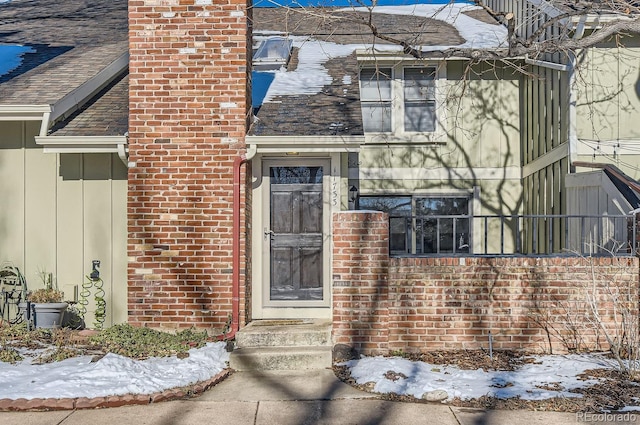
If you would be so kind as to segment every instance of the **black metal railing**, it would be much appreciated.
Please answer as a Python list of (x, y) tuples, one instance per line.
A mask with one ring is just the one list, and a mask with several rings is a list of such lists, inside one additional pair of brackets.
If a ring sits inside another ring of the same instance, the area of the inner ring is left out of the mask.
[(390, 250), (392, 255), (558, 255), (636, 255), (638, 251), (637, 222), (632, 215), (484, 215), (431, 215), (427, 216), (390, 216)]

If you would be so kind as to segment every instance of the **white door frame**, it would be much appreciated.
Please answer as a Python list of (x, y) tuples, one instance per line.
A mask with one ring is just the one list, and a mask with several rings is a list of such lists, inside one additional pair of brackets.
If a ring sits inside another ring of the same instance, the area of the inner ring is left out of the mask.
[[(335, 153), (319, 156), (297, 156), (293, 158), (284, 156), (265, 156), (257, 155), (252, 161), (253, 182), (252, 187), (252, 286), (251, 290), (252, 312), (252, 319), (274, 319), (311, 318), (330, 319), (332, 314), (331, 303), (331, 262), (332, 258), (331, 221), (332, 213), (340, 210), (340, 153)], [(315, 165), (319, 164), (327, 166), (323, 174), (323, 247), (323, 302), (317, 303), (300, 301), (294, 308), (288, 303), (269, 301), (269, 244), (265, 242), (264, 230), (269, 228), (270, 206), (270, 193), (269, 176), (263, 175), (269, 166), (276, 165), (294, 166)]]

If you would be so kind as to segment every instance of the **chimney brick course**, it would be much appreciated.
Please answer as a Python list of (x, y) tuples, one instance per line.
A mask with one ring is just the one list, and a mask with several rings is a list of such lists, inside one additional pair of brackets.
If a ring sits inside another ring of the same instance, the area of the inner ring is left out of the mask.
[[(234, 159), (244, 153), (249, 105), (247, 85), (248, 59), (248, 6), (246, 1), (229, 0), (223, 3), (206, 0), (134, 0), (129, 2), (130, 84), (128, 220), (128, 296), (129, 322), (136, 325), (160, 328), (192, 327), (221, 329), (228, 320), (231, 313), (232, 257), (232, 204)], [(243, 176), (241, 195), (242, 227), (245, 222), (245, 180)], [(241, 282), (246, 278), (241, 261)], [(241, 283), (241, 298), (245, 288)]]

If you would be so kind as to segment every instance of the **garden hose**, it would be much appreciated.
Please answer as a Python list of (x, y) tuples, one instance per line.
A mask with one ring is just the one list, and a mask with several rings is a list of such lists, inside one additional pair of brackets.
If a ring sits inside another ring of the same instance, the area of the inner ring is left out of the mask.
[(96, 305), (96, 309), (94, 315), (94, 327), (99, 330), (103, 328), (106, 316), (106, 302), (104, 298), (105, 294), (103, 287), (104, 283), (101, 278), (96, 278), (98, 279), (93, 279), (93, 285), (95, 290), (94, 294), (94, 298)]
[(87, 312), (87, 306), (89, 302), (88, 300), (91, 294), (91, 290), (93, 283), (89, 276), (86, 276), (86, 280), (83, 282), (82, 287), (77, 304), (78, 313), (80, 317), (84, 318)]

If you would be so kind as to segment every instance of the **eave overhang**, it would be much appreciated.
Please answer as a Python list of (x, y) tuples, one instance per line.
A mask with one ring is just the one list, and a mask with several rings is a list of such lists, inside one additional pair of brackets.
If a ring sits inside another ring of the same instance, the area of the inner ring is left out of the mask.
[(99, 72), (92, 78), (79, 86), (53, 104), (6, 104), (0, 105), (0, 121), (42, 121), (39, 136), (46, 136), (48, 131), (52, 124), (68, 116), (80, 108), (102, 89), (125, 71), (128, 67), (129, 53), (125, 52), (110, 64)]
[(36, 144), (42, 146), (44, 153), (116, 153), (126, 166), (128, 163), (128, 137), (124, 136), (36, 136), (35, 139)]
[(357, 152), (365, 141), (364, 136), (359, 135), (355, 136), (246, 136), (245, 141), (248, 146), (256, 149), (256, 153), (318, 153)]
[(48, 129), (48, 125), (52, 111), (52, 106), (47, 104), (33, 105), (14, 105), (8, 104), (6, 105), (0, 105), (0, 121), (41, 121), (40, 135), (45, 135)]
[(40, 105), (0, 105), (0, 121), (38, 121), (43, 119), (43, 115), (51, 112), (51, 106), (46, 104)]

